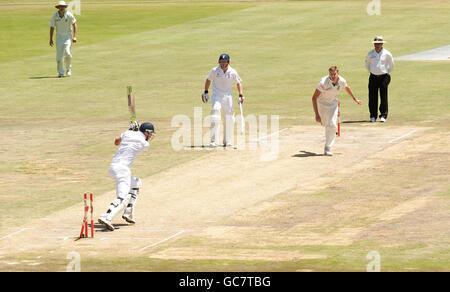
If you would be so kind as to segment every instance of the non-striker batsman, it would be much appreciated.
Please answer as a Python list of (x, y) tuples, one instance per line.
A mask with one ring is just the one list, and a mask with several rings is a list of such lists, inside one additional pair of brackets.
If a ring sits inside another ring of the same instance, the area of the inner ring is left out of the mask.
[(218, 135), (220, 127), (222, 112), (225, 119), (223, 146), (228, 147), (233, 147), (234, 131), (234, 119), (235, 121), (233, 106), (232, 86), (234, 82), (237, 86), (239, 97), (238, 102), (242, 104), (245, 100), (243, 93), (242, 81), (236, 70), (230, 66), (230, 56), (227, 54), (221, 54), (218, 61), (219, 66), (213, 68), (209, 73), (205, 82), (204, 92), (202, 95), (202, 100), (205, 104), (209, 99), (209, 95), (208, 91), (211, 83), (212, 82), (213, 91), (211, 99), (212, 108), (211, 109), (211, 132), (210, 130), (211, 141), (210, 146), (214, 147), (218, 146)]

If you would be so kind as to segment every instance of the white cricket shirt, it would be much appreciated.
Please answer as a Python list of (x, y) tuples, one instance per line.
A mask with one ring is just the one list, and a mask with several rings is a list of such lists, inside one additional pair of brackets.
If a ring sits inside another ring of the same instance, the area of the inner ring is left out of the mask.
[(56, 31), (56, 37), (61, 39), (62, 38), (71, 38), (72, 36), (72, 25), (77, 21), (71, 12), (66, 11), (63, 16), (64, 17), (60, 17), (58, 12), (55, 13), (51, 18), (50, 23), (50, 27), (54, 27)]
[(233, 83), (238, 84), (242, 81), (236, 70), (234, 70), (230, 65), (225, 73), (223, 71), (219, 65), (211, 70), (207, 77), (208, 80), (212, 81), (213, 94), (223, 96), (228, 95), (232, 95), (232, 87)]
[(121, 142), (117, 149), (116, 153), (112, 160), (111, 164), (119, 164), (124, 166), (131, 167), (131, 166), (136, 158), (141, 152), (149, 149), (149, 143), (145, 139), (145, 135), (140, 131), (134, 131), (128, 130), (121, 134)]
[(343, 88), (347, 87), (347, 83), (345, 79), (341, 76), (339, 76), (339, 79), (337, 84), (333, 84), (328, 75), (320, 79), (317, 88), (321, 93), (317, 101), (323, 104), (331, 104), (337, 102), (338, 95), (341, 88)]
[(375, 50), (370, 51), (366, 57), (365, 62), (365, 66), (367, 70), (371, 73), (375, 75), (381, 75), (389, 73), (393, 70), (394, 66), (394, 62), (392, 54), (387, 50), (383, 48), (378, 54)]

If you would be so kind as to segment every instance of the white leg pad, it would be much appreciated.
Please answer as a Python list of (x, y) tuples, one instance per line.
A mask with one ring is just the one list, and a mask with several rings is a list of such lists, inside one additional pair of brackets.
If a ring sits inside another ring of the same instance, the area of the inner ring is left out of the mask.
[(212, 109), (211, 112), (211, 128), (210, 130), (211, 142), (215, 143), (219, 134), (221, 121), (221, 114), (220, 110), (216, 109)]
[(110, 221), (127, 205), (130, 199), (131, 195), (128, 195), (127, 198), (123, 199), (117, 198), (112, 202), (106, 214), (106, 219)]

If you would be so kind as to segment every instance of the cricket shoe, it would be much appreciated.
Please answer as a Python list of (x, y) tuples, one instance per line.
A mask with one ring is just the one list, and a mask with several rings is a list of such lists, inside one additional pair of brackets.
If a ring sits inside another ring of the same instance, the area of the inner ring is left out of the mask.
[(211, 148), (216, 148), (217, 147), (217, 143), (213, 142), (211, 142), (209, 146)]
[(60, 78), (64, 77), (64, 74), (59, 73), (58, 76), (58, 78)]
[(68, 77), (72, 76), (71, 75), (71, 70), (67, 70), (66, 75)]
[(380, 122), (384, 123), (385, 121), (386, 123), (386, 119), (383, 117), (381, 117), (380, 120)]
[(98, 220), (99, 223), (105, 226), (108, 230), (113, 231), (115, 230), (113, 229), (115, 229), (110, 220), (106, 219), (106, 218), (101, 216)]
[(122, 216), (123, 219), (127, 222), (131, 224), (135, 224), (136, 222), (133, 218), (133, 213), (131, 208), (127, 207), (125, 210), (124, 214)]
[(230, 148), (228, 149), (234, 148), (234, 145), (231, 143), (225, 143), (224, 146), (226, 148)]
[(370, 123), (371, 121), (372, 123), (376, 121), (376, 118), (371, 117), (370, 119)]
[(324, 150), (324, 155), (327, 156), (332, 156), (333, 154), (330, 149), (326, 147)]

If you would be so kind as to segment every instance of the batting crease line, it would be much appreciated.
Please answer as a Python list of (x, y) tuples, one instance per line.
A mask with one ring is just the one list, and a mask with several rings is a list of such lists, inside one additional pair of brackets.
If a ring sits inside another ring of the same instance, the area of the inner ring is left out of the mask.
[(150, 245), (144, 247), (139, 250), (139, 251), (143, 251), (148, 248), (153, 247), (159, 244), (169, 240), (185, 232), (186, 231), (182, 230), (177, 233), (171, 236), (160, 241)]
[(401, 136), (396, 138), (389, 141), (389, 143), (393, 143), (414, 133), (418, 131), (417, 130), (413, 130)]
[(22, 229), (17, 231), (5, 236), (1, 237), (0, 240), (4, 240), (3, 239), (11, 237), (16, 234), (23, 232), (23, 231), (33, 229), (31, 228), (22, 228)]
[(249, 140), (249, 142), (259, 142), (264, 139), (266, 139), (278, 133), (278, 134), (284, 132), (286, 130), (288, 130), (288, 128), (283, 128), (285, 129), (280, 130), (270, 134), (271, 135), (268, 135), (261, 137), (256, 140)]

